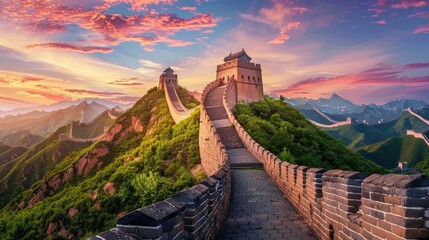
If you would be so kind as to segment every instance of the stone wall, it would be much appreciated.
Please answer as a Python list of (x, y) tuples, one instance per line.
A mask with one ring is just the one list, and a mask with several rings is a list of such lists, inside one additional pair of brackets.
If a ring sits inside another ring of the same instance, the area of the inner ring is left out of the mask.
[(264, 169), (293, 206), (303, 217), (320, 239), (429, 239), (429, 179), (423, 174), (411, 175), (400, 175), (390, 174), (382, 175), (374, 174), (370, 176), (358, 172), (338, 170), (328, 170), (294, 165), (283, 161), (254, 141), (238, 122), (233, 115), (231, 106), (236, 102), (229, 102), (234, 98), (229, 96), (233, 92), (233, 83), (229, 82), (225, 90), (223, 100), (229, 118), (234, 125), (241, 139), (248, 150), (264, 165)]
[[(202, 164), (209, 176), (206, 180), (190, 188), (184, 190), (167, 199), (133, 211), (124, 216), (117, 221), (117, 227), (90, 238), (91, 240), (130, 239), (215, 239), (223, 221), (227, 215), (231, 192), (231, 182), (230, 171), (227, 153), (217, 134), (215, 129), (203, 105), (201, 106), (200, 145), (201, 160)], [(207, 86), (202, 95), (202, 103), (204, 103), (205, 97), (208, 92), (214, 88), (220, 85), (221, 81), (215, 81)]]
[(175, 94), (177, 98), (182, 109), (184, 109), (184, 111), (180, 111), (177, 109), (176, 108), (172, 102), (168, 93), (169, 89), (166, 85), (168, 83), (162, 82), (164, 86), (163, 88), (165, 93), (165, 96), (169, 110), (170, 114), (172, 117), (175, 123), (178, 123), (183, 120), (190, 116), (190, 114), (196, 109), (189, 109), (185, 108), (181, 102), (180, 103), (180, 98), (179, 98), (175, 89), (174, 90), (172, 94)]
[(427, 136), (422, 133), (419, 133), (412, 130), (407, 130), (407, 135), (415, 137), (415, 138), (419, 138), (425, 141), (425, 142), (429, 147), (429, 140)]

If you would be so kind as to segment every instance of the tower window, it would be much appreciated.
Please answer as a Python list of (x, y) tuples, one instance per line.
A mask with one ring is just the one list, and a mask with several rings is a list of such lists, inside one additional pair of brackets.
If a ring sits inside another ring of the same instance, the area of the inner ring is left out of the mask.
[(244, 78), (243, 74), (242, 76), (241, 76), (243, 80)]

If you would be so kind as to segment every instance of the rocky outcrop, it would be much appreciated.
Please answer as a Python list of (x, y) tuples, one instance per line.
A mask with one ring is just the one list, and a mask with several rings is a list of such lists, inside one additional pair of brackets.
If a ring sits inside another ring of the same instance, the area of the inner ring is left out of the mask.
[(103, 189), (104, 193), (109, 194), (107, 195), (112, 196), (116, 191), (116, 189), (113, 183), (109, 182), (103, 187)]
[[(62, 221), (58, 221), (60, 222), (53, 222), (49, 223), (46, 233), (48, 239), (53, 237), (56, 234), (67, 239), (71, 239), (74, 238), (74, 235), (64, 227), (64, 225)], [(82, 234), (83, 236), (83, 231)]]
[(69, 217), (72, 218), (76, 216), (78, 214), (79, 210), (76, 208), (70, 208), (68, 214)]
[(86, 154), (79, 160), (75, 166), (77, 170), (77, 175), (80, 175), (87, 176), (90, 172), (96, 165), (98, 165), (99, 169), (102, 164), (98, 162), (99, 158), (103, 157), (109, 153), (109, 149), (106, 145), (102, 145), (97, 147), (91, 152)]
[(105, 135), (103, 138), (103, 140), (107, 141), (112, 142), (115, 136), (121, 131), (123, 126), (119, 123), (115, 123)]

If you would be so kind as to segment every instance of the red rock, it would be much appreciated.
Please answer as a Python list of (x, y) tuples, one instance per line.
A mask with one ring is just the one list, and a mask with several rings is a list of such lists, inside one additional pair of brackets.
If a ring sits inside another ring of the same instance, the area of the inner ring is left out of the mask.
[(60, 174), (58, 174), (56, 175), (52, 178), (49, 180), (48, 185), (52, 188), (53, 188), (56, 193), (60, 187), (62, 181), (61, 178)]
[(70, 218), (72, 218), (78, 214), (78, 212), (79, 212), (77, 208), (71, 208), (70, 207), (69, 212), (68, 214)]
[(94, 190), (90, 195), (89, 197), (93, 200), (95, 200), (98, 196), (98, 190)]
[(132, 126), (134, 131), (138, 132), (142, 132), (144, 128), (143, 124), (142, 123), (138, 117), (133, 116), (132, 119)]
[(94, 149), (93, 151), (86, 154), (76, 163), (75, 167), (77, 167), (77, 174), (87, 176), (92, 169), (97, 165), (99, 158), (104, 156), (108, 154), (109, 150), (106, 145), (101, 145)]
[(71, 239), (75, 236), (67, 230), (66, 230), (64, 226), (63, 225), (61, 229), (58, 233), (59, 236), (62, 236), (68, 239)]
[(116, 221), (120, 218), (124, 216), (128, 213), (127, 211), (124, 211), (120, 212), (120, 213), (116, 215), (115, 220)]
[(110, 182), (108, 183), (103, 187), (103, 191), (106, 193), (108, 193), (111, 197), (116, 191), (116, 189), (113, 183)]
[(30, 207), (37, 203), (38, 202), (43, 200), (44, 198), (44, 193), (45, 192), (41, 191), (33, 197), (28, 203), (29, 208)]
[(122, 129), (122, 125), (118, 123), (116, 123), (105, 135), (103, 138), (103, 140), (111, 142), (113, 140), (117, 133), (119, 133)]
[(24, 201), (20, 203), (17, 207), (19, 210), (23, 209), (25, 206), (25, 202)]
[(63, 178), (63, 182), (65, 182), (72, 178), (74, 175), (74, 170), (73, 168), (69, 168), (64, 174)]
[(48, 238), (51, 238), (52, 236), (55, 232), (58, 227), (58, 223), (54, 222), (50, 222), (52, 223), (49, 223), (46, 234)]

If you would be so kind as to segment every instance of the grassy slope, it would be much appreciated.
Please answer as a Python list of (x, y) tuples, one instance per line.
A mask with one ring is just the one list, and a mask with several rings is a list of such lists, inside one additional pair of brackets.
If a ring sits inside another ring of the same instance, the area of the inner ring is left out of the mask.
[(253, 138), (259, 143), (282, 159), (292, 163), (314, 167), (322, 167), (328, 169), (335, 169), (354, 170), (368, 173), (381, 172), (386, 172), (383, 168), (366, 159), (365, 159), (345, 148), (342, 143), (336, 140), (306, 120), (299, 112), (280, 100), (266, 98), (265, 100), (252, 103), (249, 105), (237, 104), (235, 114), (238, 120)]
[(421, 161), (429, 161), (429, 147), (425, 144), (423, 140), (415, 138), (411, 136), (400, 137), (390, 138), (384, 141), (356, 149), (358, 153), (384, 167), (389, 169), (397, 167), (397, 162), (407, 162), (411, 166), (417, 165), (416, 164)]
[(23, 147), (12, 147), (8, 150), (4, 152), (2, 154), (0, 149), (0, 166), (6, 163), (23, 154), (27, 151), (27, 149)]
[[(112, 143), (108, 143), (110, 152), (108, 158), (102, 161), (109, 161), (105, 167), (97, 171), (92, 171), (87, 177), (77, 176), (62, 185), (58, 193), (41, 201), (31, 208), (26, 208), (19, 211), (14, 210), (19, 202), (28, 200), (35, 191), (30, 190), (16, 198), (5, 208), (0, 212), (0, 239), (42, 239), (46, 237), (46, 230), (49, 223), (61, 221), (67, 230), (76, 235), (82, 230), (87, 236), (114, 226), (115, 218), (120, 212), (129, 211), (150, 203), (146, 198), (140, 198), (132, 183), (136, 176), (143, 173), (155, 172), (168, 182), (168, 186), (162, 186), (171, 194), (195, 183), (196, 179), (192, 175), (190, 169), (200, 162), (198, 147), (199, 110), (195, 111), (192, 116), (175, 126), (168, 112), (168, 110), (162, 91), (152, 89), (127, 112), (117, 119), (116, 123), (124, 126), (118, 136), (131, 124), (133, 116), (141, 121), (144, 128), (142, 133), (130, 132), (123, 138), (115, 137)], [(62, 173), (78, 161), (83, 154), (95, 148), (97, 143), (88, 148), (70, 155), (50, 170), (41, 181), (35, 183), (33, 188), (37, 188), (44, 181), (57, 174)], [(116, 189), (115, 193), (111, 196), (102, 190), (107, 182), (113, 183)], [(72, 218), (67, 215), (71, 207), (78, 209), (78, 214)], [(95, 191), (99, 192), (97, 197), (94, 201), (88, 196)]]

